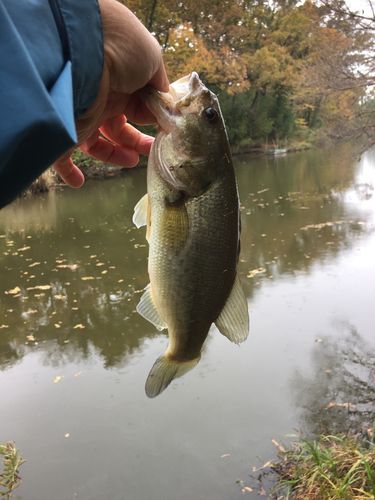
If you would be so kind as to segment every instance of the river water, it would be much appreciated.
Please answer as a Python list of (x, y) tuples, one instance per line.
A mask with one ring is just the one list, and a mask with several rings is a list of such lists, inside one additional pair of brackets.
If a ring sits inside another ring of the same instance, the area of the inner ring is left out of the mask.
[(147, 281), (147, 250), (144, 231), (131, 226), (132, 209), (145, 190), (145, 170), (136, 169), (119, 178), (98, 182), (88, 182), (82, 191), (65, 189), (33, 200), (21, 200), (0, 212), (0, 442), (14, 440), (27, 461), (21, 469), (22, 482), (14, 497), (26, 500), (225, 500), (258, 497), (251, 472), (277, 455), (272, 439), (287, 444), (298, 429), (309, 435), (326, 430), (347, 430), (358, 410), (371, 416), (373, 399), (375, 250), (375, 152), (367, 152), (358, 163), (347, 147), (333, 152), (315, 151), (291, 154), (281, 158), (235, 158), (242, 209), (242, 239), (239, 272), (248, 297), (252, 326), (248, 340), (238, 348), (212, 328), (199, 365), (184, 377), (177, 380), (160, 396), (150, 401), (144, 394), (144, 384), (150, 368), (166, 347), (167, 339), (134, 311)]

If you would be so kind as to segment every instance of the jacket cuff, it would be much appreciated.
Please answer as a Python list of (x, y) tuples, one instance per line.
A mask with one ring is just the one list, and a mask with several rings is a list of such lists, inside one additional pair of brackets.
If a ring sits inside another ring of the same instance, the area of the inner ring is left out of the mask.
[(72, 64), (74, 111), (75, 117), (82, 115), (94, 101), (97, 97), (103, 70), (103, 39), (101, 19), (98, 0), (55, 0), (58, 5), (65, 26), (65, 30), (69, 47), (69, 54)]

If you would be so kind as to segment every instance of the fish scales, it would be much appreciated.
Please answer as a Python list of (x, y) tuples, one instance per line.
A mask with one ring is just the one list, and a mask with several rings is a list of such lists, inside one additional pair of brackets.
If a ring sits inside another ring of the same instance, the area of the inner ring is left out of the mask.
[(165, 212), (170, 208), (163, 202), (170, 192), (155, 168), (149, 168), (149, 185), (153, 187), (150, 196), (152, 218), (149, 260), (149, 274), (155, 302), (168, 326), (171, 357), (180, 360), (186, 360), (198, 356), (203, 342), (213, 321), (218, 317), (231, 290), (235, 277), (238, 248), (238, 200), (233, 171), (228, 169), (200, 196), (192, 199), (177, 209), (185, 212), (189, 229), (187, 239), (183, 244), (175, 245), (174, 235), (180, 231), (176, 223), (172, 233), (164, 228)]

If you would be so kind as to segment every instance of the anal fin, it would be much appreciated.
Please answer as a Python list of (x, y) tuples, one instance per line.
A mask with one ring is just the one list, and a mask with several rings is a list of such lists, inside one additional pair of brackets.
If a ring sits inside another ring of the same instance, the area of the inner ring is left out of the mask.
[(238, 277), (236, 274), (236, 276), (232, 290), (220, 315), (215, 322), (216, 325), (220, 332), (231, 341), (238, 344), (246, 340), (249, 332), (249, 317), (247, 300)]
[(151, 295), (151, 288), (150, 284), (148, 284), (138, 304), (136, 309), (139, 314), (154, 325), (157, 329), (162, 330), (167, 328), (167, 324), (163, 320), (158, 312)]

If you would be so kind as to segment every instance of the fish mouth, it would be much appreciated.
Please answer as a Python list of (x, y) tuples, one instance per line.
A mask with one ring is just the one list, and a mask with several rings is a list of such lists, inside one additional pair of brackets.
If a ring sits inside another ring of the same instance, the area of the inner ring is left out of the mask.
[(141, 97), (155, 117), (160, 128), (167, 133), (171, 132), (181, 119), (182, 115), (181, 109), (188, 105), (194, 97), (205, 89), (205, 87), (196, 72), (192, 73), (172, 83), (167, 93), (158, 91), (148, 85), (141, 93)]

